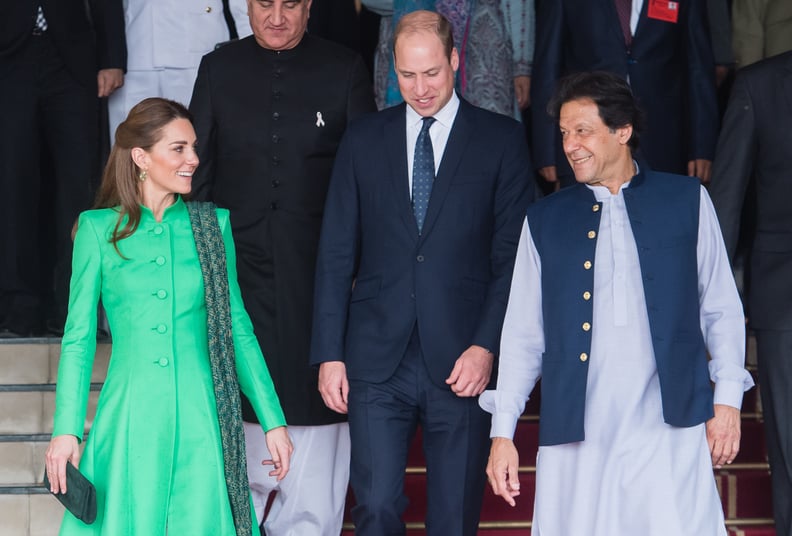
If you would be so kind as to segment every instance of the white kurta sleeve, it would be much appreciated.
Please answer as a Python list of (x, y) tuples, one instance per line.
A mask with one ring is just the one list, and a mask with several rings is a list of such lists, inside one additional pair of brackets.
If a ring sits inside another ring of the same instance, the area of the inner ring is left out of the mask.
[(709, 365), (710, 378), (715, 384), (714, 403), (740, 408), (743, 394), (755, 384), (745, 367), (745, 319), (741, 302), (736, 287), (715, 211), (706, 189), (702, 187), (701, 194), (697, 254), (701, 329), (711, 358)]
[(541, 284), (541, 263), (526, 220), (523, 225), (517, 252), (510, 293), (502, 331), (497, 384), (496, 390), (485, 391), (479, 398), (480, 406), (493, 415), (490, 437), (513, 438), (517, 423), (531, 392), (541, 375), (541, 365), (544, 348)]

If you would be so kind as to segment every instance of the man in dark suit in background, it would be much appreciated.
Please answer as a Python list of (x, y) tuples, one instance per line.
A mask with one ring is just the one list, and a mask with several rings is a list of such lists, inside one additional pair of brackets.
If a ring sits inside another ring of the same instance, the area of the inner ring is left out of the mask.
[(642, 155), (654, 170), (698, 176), (704, 183), (708, 181), (717, 136), (718, 120), (717, 99), (714, 81), (714, 63), (707, 23), (705, 2), (701, 0), (674, 2), (663, 0), (543, 0), (537, 11), (537, 36), (531, 88), (533, 157), (541, 175), (548, 181), (560, 180), (565, 185), (574, 183), (574, 178), (563, 154), (556, 126), (545, 110), (560, 77), (571, 72), (594, 70), (610, 71), (628, 80), (634, 93), (647, 114), (647, 127), (642, 138)]
[(453, 80), (459, 63), (448, 21), (436, 13), (417, 11), (404, 17), (395, 31), (395, 66), (405, 103), (363, 118), (350, 126), (339, 149), (328, 194), (318, 257), (311, 362), (320, 367), (319, 388), (327, 406), (340, 413), (349, 413), (352, 454), (351, 482), (357, 503), (352, 512), (357, 535), (404, 534), (402, 515), (407, 503), (403, 488), (408, 447), (420, 423), (427, 468), (428, 506), (426, 525), (428, 535), (471, 535), (476, 533), (483, 491), (489, 420), (477, 404), (477, 395), (488, 386), (495, 363), (520, 225), (533, 192), (529, 179), (530, 163), (521, 125), (507, 117), (479, 109), (456, 97)]
[(792, 176), (788, 158), (792, 151), (792, 139), (788, 132), (792, 117), (792, 52), (788, 52), (741, 69), (738, 73), (724, 119), (714, 163), (710, 193), (719, 218), (729, 255), (734, 257), (740, 232), (741, 214), (749, 183), (754, 180), (756, 188), (756, 222), (752, 245), (747, 307), (749, 324), (756, 333), (759, 367), (759, 379), (772, 480), (776, 533), (780, 536), (792, 536), (792, 388), (792, 260)]
[(336, 42), (356, 51), (360, 52), (360, 28), (359, 19), (354, 0), (311, 0), (311, 11), (307, 29), (310, 34)]
[(262, 520), (270, 490), (279, 490), (264, 526), (267, 534), (337, 536), (341, 529), (349, 472), (349, 435), (345, 417), (326, 408), (316, 389), (317, 371), (308, 364), (315, 262), (325, 198), (336, 151), (349, 120), (375, 108), (369, 77), (361, 59), (350, 50), (306, 33), (311, 0), (248, 0), (248, 13), (253, 35), (206, 55), (201, 62), (190, 107), (199, 143), (200, 165), (193, 178), (193, 194), (196, 199), (209, 199), (231, 211), (231, 223), (237, 250), (238, 275), (243, 297), (289, 425), (295, 447), (290, 478), (277, 482), (259, 462), (269, 457), (260, 425), (247, 400), (243, 399), (250, 482), (259, 524)]
[[(80, 211), (89, 208), (92, 198), (92, 185), (97, 181), (99, 150), (99, 97), (106, 97), (122, 84), (126, 61), (122, 0), (4, 0), (0, 6), (0, 100), (3, 106), (3, 128), (0, 132), (0, 192), (3, 202), (0, 221), (0, 337), (28, 336), (44, 328), (42, 299), (49, 298), (47, 328), (54, 333), (62, 332), (66, 311), (71, 260), (71, 229)], [(54, 213), (48, 218), (38, 210), (43, 190), (54, 199)], [(45, 273), (40, 275), (41, 258), (46, 252), (55, 259), (54, 267), (42, 267)], [(53, 229), (40, 229), (39, 220), (52, 222)], [(41, 241), (42, 236), (55, 239)]]

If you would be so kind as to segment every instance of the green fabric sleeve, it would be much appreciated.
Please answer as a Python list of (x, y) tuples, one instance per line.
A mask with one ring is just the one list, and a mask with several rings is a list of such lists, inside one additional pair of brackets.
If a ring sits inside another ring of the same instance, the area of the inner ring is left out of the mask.
[(229, 212), (224, 209), (218, 209), (217, 214), (223, 238), (226, 255), (234, 348), (236, 359), (236, 366), (239, 384), (242, 391), (250, 401), (254, 409), (264, 431), (286, 425), (286, 421), (259, 345), (254, 333), (252, 323), (245, 309), (237, 279), (236, 256), (229, 220)]
[(53, 436), (68, 434), (74, 435), (81, 441), (83, 436), (92, 371), (96, 348), (97, 308), (100, 295), (102, 275), (101, 270), (102, 262), (99, 238), (90, 217), (84, 212), (80, 217), (74, 242), (68, 313), (62, 343), (57, 380)]

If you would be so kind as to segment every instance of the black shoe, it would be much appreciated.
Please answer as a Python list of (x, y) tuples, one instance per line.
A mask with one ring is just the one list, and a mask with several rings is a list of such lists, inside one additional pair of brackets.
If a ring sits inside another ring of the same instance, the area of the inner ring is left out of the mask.
[(51, 338), (61, 338), (64, 333), (64, 321), (60, 321), (52, 318), (45, 320), (45, 336)]
[(29, 327), (4, 327), (0, 327), (0, 339), (8, 339), (31, 338), (35, 336), (33, 329)]
[(39, 334), (34, 325), (30, 323), (18, 320), (14, 321), (7, 317), (6, 321), (0, 324), (0, 339), (34, 338)]
[(14, 331), (8, 328), (0, 328), (0, 339), (12, 339), (25, 338), (29, 336), (19, 332)]

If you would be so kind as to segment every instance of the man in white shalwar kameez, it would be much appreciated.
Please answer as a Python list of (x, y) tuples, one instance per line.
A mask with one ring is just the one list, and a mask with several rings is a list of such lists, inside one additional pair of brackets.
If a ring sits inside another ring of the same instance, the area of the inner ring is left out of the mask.
[(491, 455), (487, 471), (492, 490), (513, 506), (519, 493), (518, 453), (512, 440), (518, 419), (537, 380), (543, 377), (533, 536), (726, 536), (724, 517), (712, 469), (732, 462), (739, 449), (741, 395), (754, 384), (744, 367), (744, 317), (713, 208), (706, 191), (692, 178), (655, 172), (634, 160), (641, 114), (626, 82), (609, 73), (578, 73), (562, 80), (553, 106), (559, 121), (565, 152), (579, 184), (533, 204), (524, 222), (502, 335), (497, 390), (482, 393), (480, 405), (493, 414)]

